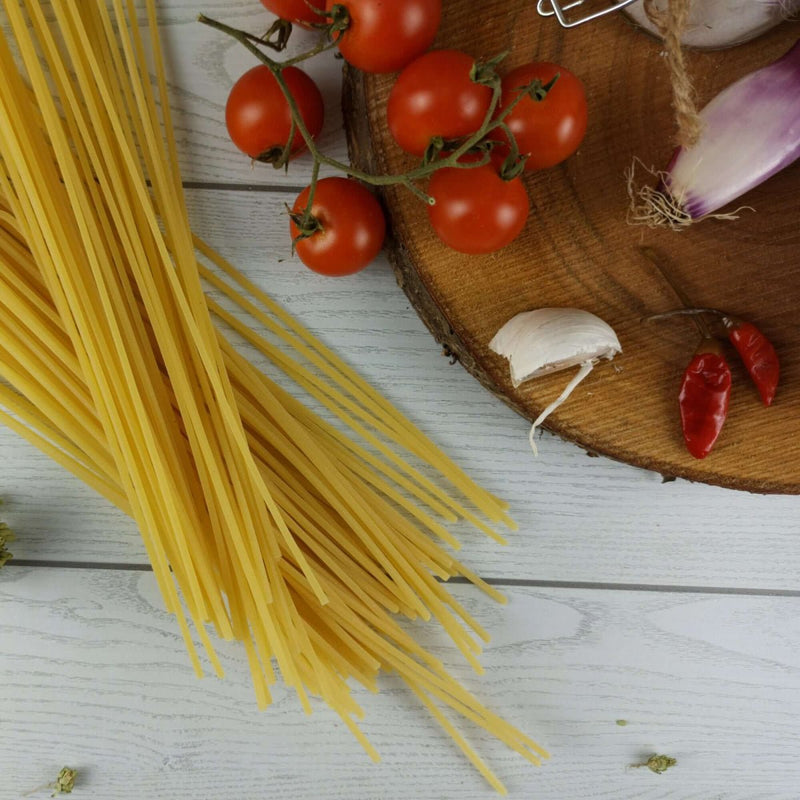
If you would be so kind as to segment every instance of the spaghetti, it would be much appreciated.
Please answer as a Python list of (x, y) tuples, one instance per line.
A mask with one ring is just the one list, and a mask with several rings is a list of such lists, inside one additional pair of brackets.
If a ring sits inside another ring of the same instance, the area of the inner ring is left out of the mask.
[[(376, 692), (379, 672), (395, 670), (495, 789), (505, 789), (442, 711), (442, 705), (490, 732), (535, 764), (547, 754), (534, 742), (485, 708), (400, 626), (394, 615), (437, 620), (475, 670), (486, 633), (441, 583), (460, 574), (500, 601), (504, 599), (441, 546), (459, 544), (443, 523), (462, 518), (501, 540), (468, 506), (512, 527), (504, 504), (481, 488), (351, 369), (190, 230), (175, 148), (153, 0), (145, 3), (157, 84), (153, 89), (134, 0), (90, 0), (52, 4), (54, 22), (48, 22), (38, 0), (3, 0), (22, 67), (18, 68), (7, 37), (0, 37), (0, 369), (0, 420), (136, 519), (168, 610), (175, 614), (197, 673), (203, 671), (191, 632), (193, 627), (216, 674), (223, 672), (206, 628), (244, 643), (259, 706), (268, 706), (276, 669), (310, 713), (310, 695), (321, 696), (341, 717), (374, 760), (379, 756), (354, 722), (364, 716), (349, 690), (351, 679)], [(351, 429), (351, 434), (324, 420), (246, 360), (222, 332), (226, 324)], [(288, 350), (274, 345), (204, 293), (204, 281), (278, 338)], [(425, 471), (409, 463), (402, 450), (426, 464)], [(434, 470), (450, 490), (425, 473)]]

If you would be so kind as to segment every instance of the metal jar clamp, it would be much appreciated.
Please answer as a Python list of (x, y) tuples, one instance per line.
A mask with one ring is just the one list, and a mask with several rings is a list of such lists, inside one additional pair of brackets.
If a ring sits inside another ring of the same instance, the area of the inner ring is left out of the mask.
[(537, 12), (544, 17), (555, 16), (562, 27), (569, 28), (577, 26), (623, 8), (636, 0), (612, 0), (612, 4), (605, 6), (573, 19), (568, 18), (566, 12), (577, 7), (585, 4), (587, 0), (571, 0), (563, 4), (557, 0), (537, 0)]

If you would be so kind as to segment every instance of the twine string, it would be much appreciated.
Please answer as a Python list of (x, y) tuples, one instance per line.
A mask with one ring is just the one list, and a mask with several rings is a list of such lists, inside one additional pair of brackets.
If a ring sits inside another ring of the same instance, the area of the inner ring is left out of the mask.
[(677, 130), (677, 143), (683, 147), (690, 147), (696, 143), (702, 130), (702, 123), (696, 106), (694, 86), (687, 67), (684, 50), (681, 43), (681, 38), (688, 24), (689, 13), (692, 0), (668, 0), (666, 9), (662, 9), (657, 6), (657, 0), (644, 0), (644, 9), (650, 20), (658, 29), (664, 42), (667, 64), (669, 68)]

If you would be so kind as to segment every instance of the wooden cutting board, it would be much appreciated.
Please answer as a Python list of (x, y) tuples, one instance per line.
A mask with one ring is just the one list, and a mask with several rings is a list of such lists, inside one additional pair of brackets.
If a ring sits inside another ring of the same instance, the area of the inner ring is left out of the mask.
[[(659, 42), (637, 30), (619, 13), (569, 31), (537, 15), (534, 0), (446, 0), (442, 28), (435, 46), (458, 48), (478, 57), (510, 50), (505, 69), (532, 60), (556, 61), (583, 79), (589, 99), (589, 131), (578, 153), (561, 166), (526, 177), (533, 209), (525, 231), (510, 247), (490, 256), (464, 256), (447, 249), (430, 231), (424, 205), (406, 190), (392, 187), (383, 193), (393, 233), (389, 254), (400, 284), (438, 341), (482, 383), (529, 420), (558, 395), (570, 376), (564, 372), (512, 388), (506, 361), (488, 350), (488, 342), (505, 321), (520, 311), (547, 306), (576, 307), (595, 312), (616, 330), (624, 351), (611, 363), (603, 362), (549, 420), (546, 427), (591, 451), (672, 476), (757, 492), (800, 494), (800, 161), (741, 200), (755, 211), (744, 210), (737, 221), (707, 220), (681, 233), (633, 226), (626, 222), (628, 199), (625, 175), (635, 157), (659, 169), (668, 163), (672, 148), (673, 127), (668, 80)], [(774, 341), (782, 362), (782, 381), (773, 407), (763, 408), (746, 374), (731, 353), (734, 381), (729, 418), (713, 452), (703, 461), (688, 456), (682, 441), (676, 400), (681, 376), (699, 339), (691, 319), (675, 319), (657, 325), (641, 323), (643, 317), (680, 306), (676, 296), (638, 250), (645, 243), (665, 257), (673, 275), (696, 305), (720, 308), (754, 322)], [(394, 78), (346, 72), (344, 104), (352, 160), (372, 172), (403, 172), (415, 163), (392, 142), (385, 121), (385, 102)], [(738, 77), (781, 56), (798, 37), (797, 25), (786, 24), (756, 41), (730, 50), (689, 55), (701, 105)]]

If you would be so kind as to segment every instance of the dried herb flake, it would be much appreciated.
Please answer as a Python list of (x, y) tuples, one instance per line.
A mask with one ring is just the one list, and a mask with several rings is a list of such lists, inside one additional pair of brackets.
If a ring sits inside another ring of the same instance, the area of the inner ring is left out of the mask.
[(649, 757), (647, 761), (642, 763), (631, 765), (634, 767), (646, 767), (653, 772), (659, 775), (677, 764), (677, 760), (675, 758), (665, 755), (654, 754)]
[(62, 793), (67, 794), (72, 792), (74, 787), (74, 783), (77, 776), (77, 770), (65, 766), (61, 770), (53, 786), (54, 790), (52, 797)]
[(13, 534), (6, 523), (0, 521), (0, 568), (4, 566), (12, 557), (12, 555), (7, 548), (8, 543), (14, 541), (16, 537)]

